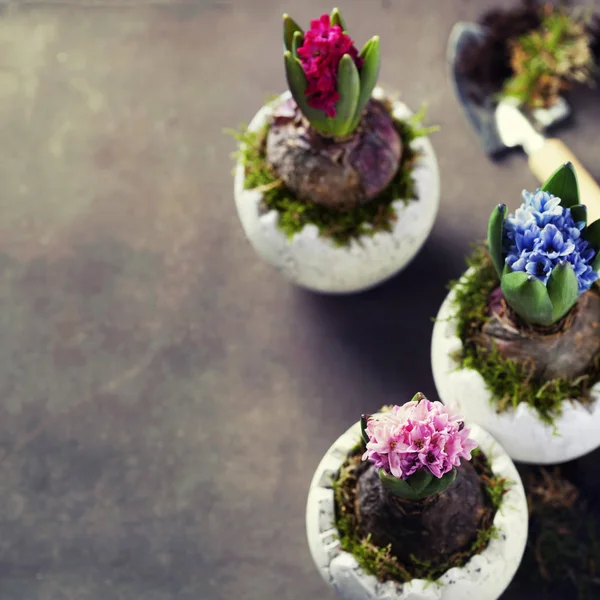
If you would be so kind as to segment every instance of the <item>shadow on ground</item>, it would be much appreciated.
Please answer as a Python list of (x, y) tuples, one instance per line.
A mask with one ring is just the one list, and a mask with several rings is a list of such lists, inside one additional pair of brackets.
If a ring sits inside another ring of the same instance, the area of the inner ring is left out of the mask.
[(417, 390), (436, 398), (430, 366), (430, 343), (434, 318), (446, 294), (448, 282), (460, 275), (464, 267), (465, 247), (461, 244), (449, 245), (447, 241), (433, 235), (410, 265), (395, 277), (378, 287), (363, 293), (341, 297), (316, 294), (301, 290), (295, 295), (298, 311), (305, 314), (304, 321), (307, 327), (319, 328), (321, 335), (317, 337), (322, 355), (329, 354), (328, 346), (343, 340), (344, 356), (337, 356), (338, 360), (344, 360), (366, 371), (379, 381), (382, 396), (366, 401), (370, 404), (382, 401), (400, 403), (411, 398)]

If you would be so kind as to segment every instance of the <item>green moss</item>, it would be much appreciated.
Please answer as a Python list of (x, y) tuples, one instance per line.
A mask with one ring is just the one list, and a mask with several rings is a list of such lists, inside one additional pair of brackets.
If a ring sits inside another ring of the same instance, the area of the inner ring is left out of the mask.
[[(510, 481), (503, 477), (498, 476), (493, 473), (489, 460), (484, 458), (485, 462), (481, 468), (481, 477), (485, 483), (485, 492), (492, 506), (495, 511), (499, 509), (501, 505), (503, 497), (514, 482)], [(482, 455), (482, 450), (478, 447), (471, 452), (472, 460), (478, 460)]]
[(349, 452), (349, 455), (353, 456), (364, 453), (364, 442), (360, 439), (359, 439)]
[(540, 26), (514, 40), (511, 46), (511, 66), (514, 74), (505, 81), (500, 97), (511, 97), (532, 108), (547, 108), (553, 105), (564, 91), (572, 88), (576, 84), (593, 84), (594, 58), (591, 47), (592, 39), (588, 29), (590, 15), (578, 10), (574, 11), (564, 6), (553, 7), (549, 5), (542, 8)]
[(416, 200), (415, 185), (412, 173), (418, 154), (410, 145), (415, 139), (432, 133), (437, 128), (424, 128), (420, 125), (424, 117), (424, 108), (408, 120), (395, 120), (395, 125), (403, 143), (403, 153), (397, 173), (391, 183), (377, 198), (365, 205), (346, 210), (332, 210), (316, 204), (297, 200), (276, 176), (266, 159), (265, 146), (269, 125), (256, 132), (248, 131), (248, 127), (243, 127), (240, 132), (230, 132), (239, 141), (239, 149), (235, 156), (245, 167), (245, 189), (258, 189), (263, 193), (266, 209), (276, 210), (280, 213), (279, 226), (290, 239), (308, 224), (315, 224), (322, 236), (330, 237), (337, 245), (347, 245), (350, 240), (381, 231), (391, 231), (396, 215), (392, 205), (393, 200), (402, 199), (406, 202)]
[[(533, 378), (527, 370), (516, 362), (504, 359), (497, 351), (487, 351), (470, 342), (473, 332), (478, 330), (488, 318), (487, 300), (491, 291), (499, 285), (499, 280), (486, 247), (480, 244), (466, 263), (475, 270), (461, 281), (450, 282), (450, 287), (455, 293), (455, 302), (457, 325), (457, 333), (463, 343), (463, 351), (456, 357), (461, 368), (475, 369), (482, 375), (498, 411), (502, 412), (524, 402), (535, 408), (543, 422), (553, 425), (554, 421), (561, 413), (562, 402), (567, 398), (575, 399), (585, 403), (593, 401), (588, 391), (599, 377), (581, 377), (574, 381), (569, 381), (559, 378), (542, 383)], [(600, 373), (600, 356), (594, 369)]]
[(354, 509), (357, 478), (355, 472), (361, 462), (361, 456), (366, 448), (361, 440), (350, 452), (336, 479), (332, 483), (336, 508), (336, 527), (342, 548), (353, 555), (364, 570), (375, 575), (379, 581), (394, 580), (401, 583), (417, 578), (434, 582), (451, 568), (464, 566), (473, 555), (480, 553), (486, 548), (490, 540), (498, 536), (498, 530), (493, 524), (493, 519), (502, 502), (502, 498), (509, 488), (511, 484), (493, 473), (489, 461), (481, 451), (472, 452), (473, 464), (478, 471), (491, 508), (484, 517), (482, 525), (470, 547), (451, 556), (447, 561), (435, 565), (412, 556), (409, 563), (403, 564), (391, 552), (391, 547), (380, 548), (372, 542), (369, 536), (362, 538), (358, 535), (358, 523)]
[(508, 481), (504, 478), (498, 476), (494, 476), (487, 479), (485, 490), (492, 505), (495, 510), (499, 509), (502, 503), (504, 496), (512, 484), (513, 482)]
[(469, 334), (473, 323), (482, 323), (488, 319), (487, 300), (489, 295), (500, 283), (486, 246), (477, 245), (471, 257), (467, 258), (467, 266), (474, 269), (473, 273), (462, 281), (451, 281), (448, 287), (454, 291), (457, 323), (457, 333), (461, 340), (465, 340)]

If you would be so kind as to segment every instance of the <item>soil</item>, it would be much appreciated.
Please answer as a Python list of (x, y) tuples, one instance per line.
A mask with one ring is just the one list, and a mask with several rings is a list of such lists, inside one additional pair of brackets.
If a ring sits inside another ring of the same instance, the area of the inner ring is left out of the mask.
[(530, 515), (528, 540), (522, 563), (507, 593), (507, 597), (532, 598), (539, 600), (595, 600), (600, 598), (600, 546), (598, 542), (600, 530), (597, 520), (597, 508), (593, 504), (597, 497), (598, 490), (595, 484), (589, 489), (579, 481), (584, 461), (590, 461), (585, 471), (589, 477), (598, 459), (598, 451), (588, 457), (559, 468), (544, 468), (522, 465), (520, 469), (528, 500)]
[(344, 506), (336, 506), (336, 514), (352, 515), (352, 521), (357, 523), (357, 538), (364, 539), (370, 534), (370, 543), (379, 548), (384, 548), (391, 544), (390, 553), (410, 573), (412, 564), (422, 567), (425, 563), (433, 570), (442, 565), (462, 566), (471, 557), (473, 548), (480, 532), (491, 529), (496, 510), (485, 490), (486, 483), (492, 475), (485, 456), (482, 452), (476, 452), (470, 462), (465, 462), (459, 467), (454, 484), (436, 496), (417, 502), (403, 501), (391, 495), (382, 485), (375, 469), (370, 461), (360, 462), (360, 454), (355, 458), (354, 485), (345, 496)]
[(348, 139), (340, 140), (324, 138), (312, 130), (292, 99), (277, 107), (267, 138), (266, 151), (267, 160), (288, 189), (300, 200), (312, 202), (332, 209), (346, 209), (367, 203), (376, 198), (392, 181), (398, 170), (402, 154), (402, 141), (389, 111), (384, 103), (374, 100), (369, 100), (359, 128)]
[(502, 87), (505, 80), (512, 76), (513, 72), (510, 64), (510, 56), (509, 41), (541, 26), (541, 4), (536, 0), (524, 0), (522, 4), (510, 9), (496, 9), (484, 14), (478, 23), (489, 30), (481, 45), (475, 46), (461, 56), (461, 72), (472, 81), (481, 87), (482, 97), (498, 92)]
[[(542, 11), (544, 3), (537, 0), (523, 0), (521, 4), (509, 9), (495, 9), (485, 13), (478, 23), (489, 30), (481, 45), (472, 47), (461, 56), (461, 72), (470, 80), (482, 89), (474, 100), (480, 99), (500, 91), (506, 79), (510, 78), (513, 74), (510, 62), (510, 41), (540, 26), (542, 19)], [(600, 58), (600, 15), (594, 15), (589, 29), (594, 39), (592, 50), (598, 62)]]
[(533, 327), (522, 321), (511, 311), (502, 297), (497, 291), (491, 292), (489, 305), (491, 317), (474, 337), (473, 341), (479, 346), (488, 350), (497, 350), (503, 358), (512, 360), (524, 366), (531, 376), (543, 382), (559, 378), (573, 381), (594, 369), (597, 357), (600, 353), (600, 294), (596, 288), (582, 294), (572, 311), (560, 322), (550, 328)]
[(359, 532), (362, 537), (371, 536), (371, 542), (380, 547), (391, 545), (391, 551), (401, 562), (408, 562), (414, 556), (422, 562), (444, 561), (453, 553), (466, 547), (475, 540), (484, 513), (485, 499), (478, 473), (469, 462), (464, 462), (458, 470), (455, 483), (437, 496), (418, 502), (403, 501), (389, 493), (382, 485), (376, 468), (372, 465), (359, 477), (358, 490), (358, 508)]

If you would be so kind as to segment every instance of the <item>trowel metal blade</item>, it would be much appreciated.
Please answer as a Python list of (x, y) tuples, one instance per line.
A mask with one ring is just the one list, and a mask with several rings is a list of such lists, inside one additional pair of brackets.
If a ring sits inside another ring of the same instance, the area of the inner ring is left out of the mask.
[[(461, 70), (462, 58), (465, 52), (474, 48), (481, 44), (486, 34), (486, 29), (475, 23), (465, 22), (459, 22), (453, 28), (450, 36), (447, 52), (447, 65), (449, 78), (462, 108), (464, 112), (475, 131), (486, 154), (492, 158), (499, 156), (509, 149), (503, 142), (498, 132), (496, 115), (497, 101), (493, 95), (488, 95), (478, 84), (467, 77)], [(528, 117), (538, 131), (542, 131), (567, 120), (571, 117), (571, 108), (564, 98), (560, 97), (551, 108), (539, 108), (528, 111)]]
[(503, 144), (498, 133), (495, 116), (496, 102), (493, 97), (484, 94), (480, 86), (476, 84), (462, 73), (460, 67), (463, 53), (481, 44), (485, 31), (482, 27), (474, 23), (460, 22), (453, 27), (449, 40), (447, 52), (447, 65), (449, 78), (462, 108), (479, 139), (484, 151), (488, 156), (493, 158), (507, 151), (507, 147)]

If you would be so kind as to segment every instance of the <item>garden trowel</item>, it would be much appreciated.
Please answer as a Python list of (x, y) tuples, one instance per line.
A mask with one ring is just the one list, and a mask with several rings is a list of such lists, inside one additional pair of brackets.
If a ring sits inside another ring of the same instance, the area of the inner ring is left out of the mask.
[(478, 45), (486, 34), (485, 29), (475, 23), (461, 22), (455, 25), (450, 36), (447, 56), (450, 79), (460, 103), (468, 119), (478, 136), (485, 152), (491, 158), (498, 157), (509, 149), (521, 146), (528, 156), (530, 169), (540, 182), (545, 182), (561, 163), (571, 162), (575, 167), (579, 185), (581, 201), (587, 206), (588, 223), (600, 218), (600, 187), (569, 149), (561, 140), (548, 138), (543, 135), (543, 130), (567, 118), (571, 110), (563, 98), (550, 109), (537, 109), (525, 114), (517, 103), (508, 98), (498, 101), (497, 97), (482, 94), (480, 87), (461, 72), (461, 56), (466, 50)]

